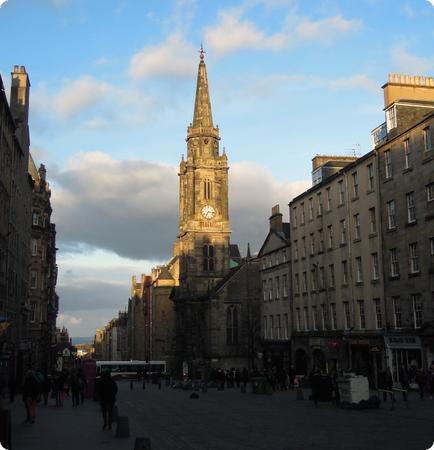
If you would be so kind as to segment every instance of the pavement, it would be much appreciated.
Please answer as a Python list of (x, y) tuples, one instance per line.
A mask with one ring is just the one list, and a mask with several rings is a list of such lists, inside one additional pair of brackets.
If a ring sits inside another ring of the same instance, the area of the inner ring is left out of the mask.
[(38, 406), (35, 425), (24, 425), (25, 414), (23, 404), (18, 398), (12, 406), (12, 450), (77, 450), (122, 449), (134, 450), (134, 437), (150, 437), (152, 450), (315, 450), (319, 449), (344, 450), (429, 450), (434, 443), (434, 400), (427, 398), (421, 401), (415, 392), (410, 394), (408, 406), (399, 398), (393, 411), (390, 402), (384, 403), (377, 410), (352, 410), (336, 408), (330, 403), (320, 403), (317, 409), (308, 399), (309, 391), (304, 391), (304, 400), (297, 400), (295, 392), (277, 392), (272, 395), (255, 395), (249, 392), (242, 393), (236, 388), (219, 391), (209, 388), (207, 393), (198, 393), (199, 399), (190, 399), (191, 391), (176, 390), (163, 386), (160, 391), (156, 385), (147, 384), (144, 391), (141, 384), (135, 383), (132, 391), (128, 382), (120, 382), (117, 402), (120, 416), (128, 416), (132, 438), (115, 438), (115, 428), (111, 431), (102, 431), (102, 420), (98, 404), (88, 399), (82, 407), (72, 408), (70, 399), (66, 399), (64, 408)]

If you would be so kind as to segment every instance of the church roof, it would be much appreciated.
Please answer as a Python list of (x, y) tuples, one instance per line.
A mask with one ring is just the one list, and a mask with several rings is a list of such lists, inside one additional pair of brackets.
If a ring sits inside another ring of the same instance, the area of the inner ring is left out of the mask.
[(203, 60), (203, 51), (201, 51), (201, 60), (199, 64), (197, 82), (195, 103), (193, 120), (192, 124), (193, 128), (200, 127), (213, 127), (213, 123), (208, 85), (206, 66)]
[(158, 279), (161, 280), (173, 280), (173, 278), (168, 269), (166, 265), (162, 265), (164, 266), (159, 266), (160, 274), (159, 272)]

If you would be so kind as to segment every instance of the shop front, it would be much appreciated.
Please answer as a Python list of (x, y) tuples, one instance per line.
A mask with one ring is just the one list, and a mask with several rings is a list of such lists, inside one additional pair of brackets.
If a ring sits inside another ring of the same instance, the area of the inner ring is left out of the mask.
[(371, 337), (369, 338), (352, 338), (349, 343), (350, 347), (350, 370), (357, 374), (366, 376), (368, 378), (370, 386), (374, 388), (378, 388), (380, 373), (384, 368), (384, 343), (382, 338), (378, 337), (378, 338)]
[(403, 371), (407, 370), (411, 367), (423, 368), (421, 340), (419, 336), (406, 336), (401, 335), (397, 336), (386, 336), (384, 337), (387, 354), (387, 366), (391, 372), (394, 383), (400, 383), (403, 376)]

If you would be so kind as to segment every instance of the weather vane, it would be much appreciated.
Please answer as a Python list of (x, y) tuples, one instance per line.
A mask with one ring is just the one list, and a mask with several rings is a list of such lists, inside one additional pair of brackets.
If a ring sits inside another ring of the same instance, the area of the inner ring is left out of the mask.
[(201, 47), (199, 52), (200, 54), (200, 60), (203, 61), (204, 59), (204, 54), (206, 53), (203, 49), (203, 45), (201, 41)]

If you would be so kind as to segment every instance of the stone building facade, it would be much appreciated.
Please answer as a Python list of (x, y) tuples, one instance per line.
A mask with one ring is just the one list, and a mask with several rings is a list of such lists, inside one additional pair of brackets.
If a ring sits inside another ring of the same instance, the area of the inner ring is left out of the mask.
[[(380, 219), (378, 205), (378, 183), (375, 175), (377, 164), (375, 152), (371, 152), (352, 162), (346, 160), (336, 165), (339, 169), (290, 202), (294, 306), (293, 356), (296, 372), (306, 374), (314, 364), (324, 370), (349, 369), (368, 374), (374, 383), (382, 366), (378, 354), (384, 347), (382, 337), (384, 326), (384, 291), (381, 264)], [(316, 162), (314, 157), (313, 165), (315, 170)]]
[(149, 339), (149, 325), (146, 321), (147, 312), (146, 309), (147, 305), (146, 296), (149, 296), (150, 277), (149, 277), (142, 273), (140, 281), (138, 283), (136, 276), (132, 276), (131, 296), (128, 302), (128, 337), (129, 359), (138, 360), (144, 360), (147, 356), (147, 342)]
[(307, 373), (314, 364), (325, 370), (348, 369), (368, 375), (372, 385), (377, 385), (380, 371), (390, 368), (395, 383), (401, 380), (403, 370), (412, 365), (425, 369), (434, 358), (434, 288), (434, 226), (433, 130), (434, 124), (434, 78), (391, 75), (388, 82), (383, 86), (386, 122), (372, 131), (373, 150), (359, 159), (319, 156), (313, 159), (313, 186), (290, 202), (292, 258), (292, 279), (294, 290), (293, 327), (293, 359), (298, 373)]
[(2, 333), (0, 337), (2, 360), (2, 369), (7, 375), (12, 374), (20, 378), (31, 360), (31, 342), (26, 335), (27, 321), (27, 300), (30, 235), (31, 181), (28, 175), (29, 143), (29, 135), (28, 122), (30, 82), (24, 66), (15, 66), (12, 75), (11, 93), (9, 106), (5, 95), (3, 83), (0, 79), (0, 208), (1, 212), (0, 225), (0, 314), (2, 318)]
[(378, 171), (383, 251), (383, 271), (385, 278), (386, 309), (385, 313), (386, 329), (385, 339), (388, 365), (395, 381), (401, 381), (401, 369), (414, 363), (419, 367), (427, 368), (434, 359), (434, 175), (434, 78), (412, 77), (393, 74), (383, 87), (386, 122), (379, 127), (383, 131), (374, 143), (378, 161)]
[(55, 224), (51, 223), (51, 191), (46, 178), (46, 169), (42, 163), (38, 171), (30, 154), (29, 161), (29, 173), (33, 182), (32, 195), (32, 204), (29, 279), (29, 285), (27, 306), (28, 312), (28, 334), (32, 344), (32, 365), (48, 372), (53, 366), (55, 359), (54, 351), (56, 322), (58, 310), (58, 297), (56, 293), (57, 274), (56, 253), (56, 233)]
[(290, 236), (290, 228), (289, 223), (283, 222), (283, 217), (278, 204), (272, 208), (269, 232), (259, 252), (262, 300), (261, 307), (263, 353), (262, 351), (263, 368), (280, 372), (290, 369), (291, 356), (290, 345), (292, 314), (292, 306)]

